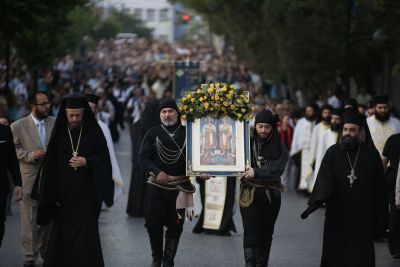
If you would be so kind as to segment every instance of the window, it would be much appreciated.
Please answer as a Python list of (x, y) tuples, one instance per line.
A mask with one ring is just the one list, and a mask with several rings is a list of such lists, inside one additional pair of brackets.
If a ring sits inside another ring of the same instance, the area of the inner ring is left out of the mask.
[(168, 15), (168, 11), (170, 10), (166, 9), (161, 9), (159, 15), (159, 20), (162, 21), (167, 21), (169, 20)]
[(147, 9), (147, 21), (154, 21), (155, 19), (155, 9)]
[(143, 19), (142, 15), (143, 16), (142, 12), (143, 10), (139, 8), (135, 8), (133, 14), (137, 19), (141, 20)]

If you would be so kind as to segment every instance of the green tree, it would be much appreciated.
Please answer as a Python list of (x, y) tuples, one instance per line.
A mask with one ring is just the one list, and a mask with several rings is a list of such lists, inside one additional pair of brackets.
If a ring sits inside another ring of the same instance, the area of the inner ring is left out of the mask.
[[(266, 78), (277, 81), (284, 77), (288, 80), (290, 85), (309, 89), (313, 92), (324, 90), (336, 81), (339, 74), (342, 77), (354, 77), (360, 86), (380, 87), (375, 80), (385, 72), (387, 76), (399, 60), (400, 39), (398, 39), (400, 27), (400, 1), (394, 0), (357, 0), (354, 14), (350, 14), (349, 1), (325, 0), (326, 1), (311, 0), (179, 0), (184, 4), (204, 16), (210, 25), (210, 29), (216, 33), (225, 35), (233, 44), (239, 56), (249, 62), (251, 68)], [(370, 37), (380, 27), (388, 36), (387, 40), (378, 42)]]

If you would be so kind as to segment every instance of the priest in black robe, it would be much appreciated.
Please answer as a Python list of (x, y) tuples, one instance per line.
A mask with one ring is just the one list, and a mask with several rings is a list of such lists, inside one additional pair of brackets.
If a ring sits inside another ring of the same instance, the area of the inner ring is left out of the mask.
[(146, 175), (146, 169), (139, 163), (139, 153), (143, 138), (149, 129), (160, 124), (160, 119), (158, 109), (160, 101), (156, 99), (149, 99), (146, 105), (141, 118), (133, 124), (130, 130), (132, 147), (132, 164), (130, 188), (129, 190), (127, 208), (126, 212), (129, 216), (136, 217), (143, 217), (144, 213), (144, 203), (146, 183), (147, 176)]
[(85, 98), (79, 95), (72, 95), (64, 98), (50, 139), (45, 158), (40, 168), (37, 180), (34, 188), (33, 197), (38, 198), (38, 225), (45, 225), (52, 222), (53, 226), (48, 246), (48, 252), (44, 262), (44, 266), (70, 266), (93, 267), (104, 266), (99, 234), (98, 221), (102, 200), (110, 207), (113, 202), (113, 191), (109, 188), (114, 188), (110, 158), (105, 138)]
[(226, 191), (225, 196), (224, 208), (221, 222), (217, 230), (211, 229), (206, 229), (203, 227), (204, 223), (204, 216), (206, 207), (205, 203), (206, 199), (205, 192), (206, 182), (200, 178), (196, 179), (199, 185), (201, 202), (202, 202), (202, 210), (199, 217), (198, 221), (193, 229), (193, 233), (197, 234), (202, 233), (215, 235), (228, 236), (232, 236), (231, 232), (237, 232), (233, 219), (236, 189), (236, 177), (227, 177)]
[(308, 209), (302, 215), (303, 219), (326, 203), (326, 214), (324, 230), (323, 247), (321, 266), (326, 267), (371, 267), (375, 265), (374, 238), (383, 234), (387, 228), (388, 206), (386, 194), (383, 166), (379, 154), (372, 144), (363, 142), (361, 137), (363, 121), (359, 114), (348, 109), (343, 115), (344, 126), (340, 142), (330, 147), (323, 158), (314, 189), (311, 196)]

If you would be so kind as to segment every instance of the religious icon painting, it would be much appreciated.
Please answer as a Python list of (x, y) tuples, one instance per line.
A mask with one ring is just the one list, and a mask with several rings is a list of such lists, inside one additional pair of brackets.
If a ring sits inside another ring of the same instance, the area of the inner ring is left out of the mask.
[(190, 176), (195, 176), (200, 173), (207, 173), (213, 176), (241, 176), (244, 172), (246, 167), (249, 163), (249, 132), (248, 123), (232, 119), (226, 116), (218, 117), (205, 116), (205, 117), (195, 119), (193, 122), (187, 122), (187, 175)]

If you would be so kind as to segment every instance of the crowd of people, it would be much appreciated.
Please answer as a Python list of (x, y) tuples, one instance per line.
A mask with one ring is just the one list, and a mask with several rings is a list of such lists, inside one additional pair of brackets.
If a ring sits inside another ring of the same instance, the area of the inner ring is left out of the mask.
[[(281, 191), (293, 191), (310, 198), (309, 207), (301, 216), (305, 218), (319, 207), (326, 206), (329, 213), (325, 230), (322, 266), (373, 266), (374, 258), (360, 257), (373, 252), (373, 241), (387, 238), (390, 252), (396, 258), (400, 258), (400, 181), (399, 174), (400, 142), (400, 125), (395, 108), (386, 96), (372, 96), (363, 92), (355, 98), (340, 98), (340, 91), (332, 90), (317, 96), (307, 96), (300, 90), (291, 90), (283, 84), (267, 85), (228, 49), (220, 56), (211, 45), (199, 42), (185, 45), (141, 39), (117, 40), (103, 40), (82, 57), (77, 58), (67, 55), (39, 75), (36, 89), (28, 68), (17, 58), (11, 58), (9, 83), (6, 85), (6, 69), (4, 61), (0, 61), (0, 119), (3, 124), (11, 124), (17, 155), (11, 155), (10, 161), (19, 160), (23, 180), (13, 168), (7, 190), (1, 191), (1, 215), (6, 213), (10, 187), (17, 186), (17, 196), (21, 202), (22, 248), (25, 266), (34, 266), (40, 252), (43, 258), (49, 253), (48, 265), (55, 266), (61, 251), (67, 248), (65, 243), (60, 245), (60, 237), (79, 230), (79, 226), (70, 219), (78, 213), (88, 215), (81, 218), (89, 239), (97, 244), (75, 253), (71, 260), (81, 261), (83, 253), (99, 256), (97, 221), (101, 206), (110, 206), (121, 193), (122, 179), (111, 143), (119, 141), (120, 131), (127, 127), (130, 131), (132, 147), (132, 168), (127, 210), (129, 216), (144, 216), (151, 244), (154, 266), (172, 266), (182, 230), (182, 217), (192, 216), (183, 210), (189, 207), (187, 202), (177, 210), (175, 204), (179, 192), (163, 193), (172, 178), (187, 195), (194, 191), (190, 186), (186, 187), (188, 180), (178, 178), (184, 174), (184, 129), (174, 116), (179, 110), (173, 99), (174, 61), (200, 61), (200, 83), (223, 81), (231, 83), (249, 92), (255, 116), (250, 125), (254, 134), (250, 142), (259, 149), (250, 153), (257, 154), (242, 180), (240, 208), (244, 229), (244, 255), (247, 266), (267, 266), (275, 222), (279, 212)], [(41, 164), (48, 167), (39, 175), (43, 181), (57, 172), (53, 158), (61, 160), (61, 152), (73, 154), (57, 184), (49, 183), (36, 191), (39, 202), (30, 199)], [(89, 174), (70, 170), (86, 166), (89, 170), (100, 164), (95, 154), (99, 152), (108, 163), (100, 177), (112, 172), (113, 181), (102, 178), (104, 184), (80, 184), (79, 180)], [(225, 205), (224, 222), (215, 233), (225, 235), (237, 230), (232, 220), (236, 186), (232, 183)], [(55, 215), (47, 208), (56, 197), (52, 195), (56, 186), (68, 186), (76, 195), (61, 195), (63, 211)], [(74, 155), (78, 148), (82, 131), (81, 123), (92, 125), (94, 117), (98, 121), (92, 135), (103, 146), (95, 147), (86, 132), (82, 140), (86, 157)], [(65, 132), (51, 137), (51, 129), (64, 128), (68, 125), (72, 127), (69, 136), (73, 150), (62, 146), (56, 140), (69, 140)], [(169, 162), (156, 157), (163, 149), (177, 151), (176, 162)], [(49, 218), (54, 219), (52, 234), (29, 218), (47, 223)], [(95, 196), (91, 190), (105, 184), (114, 189)], [(153, 173), (153, 184), (159, 187), (148, 190), (148, 170)], [(63, 97), (72, 94), (86, 95), (90, 107), (79, 98)], [(28, 140), (36, 126), (38, 131), (36, 144)], [(351, 222), (354, 235), (341, 233), (348, 226), (345, 222)], [(100, 198), (98, 206), (92, 207), (89, 198), (82, 195)], [(197, 178), (202, 187), (209, 177), (205, 174)], [(101, 266), (103, 261), (95, 262), (87, 258), (86, 265)], [(72, 112), (67, 109), (94, 113), (95, 117)], [(342, 248), (340, 242), (351, 241), (352, 247)], [(163, 250), (163, 226), (168, 228)], [(254, 187), (253, 196), (250, 202), (241, 198), (252, 193)], [(75, 184), (65, 182), (67, 178), (76, 176)], [(195, 226), (194, 233), (204, 232), (201, 226)], [(371, 210), (359, 209), (363, 205), (375, 207)], [(164, 131), (166, 135), (159, 139), (156, 133)], [(49, 252), (43, 244), (48, 242), (52, 244)], [(65, 232), (66, 223), (75, 227)], [(0, 223), (4, 232), (5, 214)], [(357, 199), (357, 204), (341, 207)], [(86, 186), (88, 191), (73, 191)], [(87, 241), (79, 240), (80, 245), (87, 246)], [(269, 164), (266, 170), (263, 161), (268, 159)], [(264, 224), (254, 223), (257, 219), (264, 220)], [(73, 244), (76, 240), (71, 237), (68, 244)], [(74, 202), (71, 197), (80, 199), (80, 203)], [(362, 176), (370, 182), (364, 185)], [(339, 182), (339, 176), (348, 179)], [(356, 190), (353, 196), (348, 188)], [(154, 142), (160, 146), (155, 151)], [(101, 131), (106, 138), (99, 137)], [(38, 91), (29, 97), (31, 91)], [(343, 173), (333, 171), (339, 168)], [(365, 221), (364, 227), (357, 227)]]

